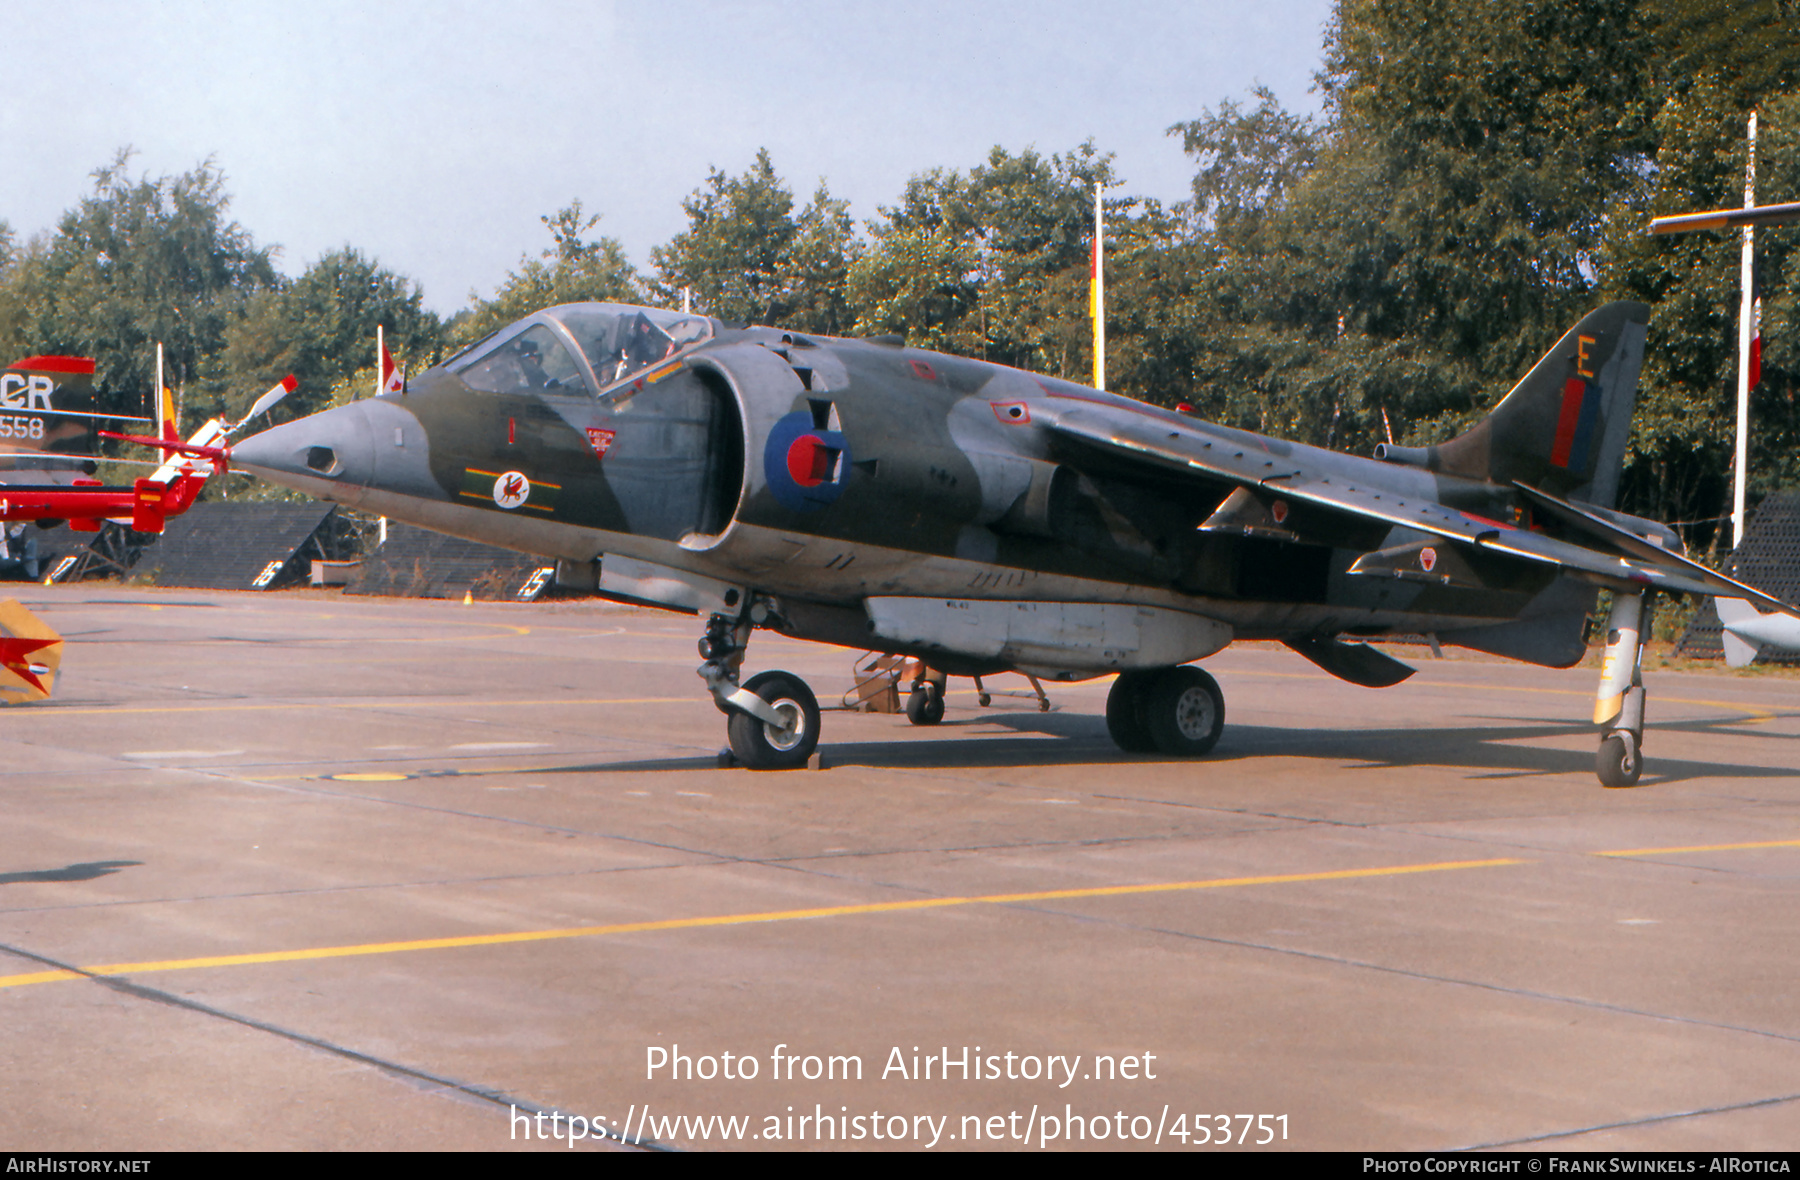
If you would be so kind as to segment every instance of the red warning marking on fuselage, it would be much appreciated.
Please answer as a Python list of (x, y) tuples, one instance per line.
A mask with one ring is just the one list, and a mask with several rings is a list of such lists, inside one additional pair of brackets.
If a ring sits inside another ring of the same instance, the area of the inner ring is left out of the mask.
[(1464, 511), (1459, 514), (1467, 520), (1473, 521), (1479, 524), (1491, 525), (1500, 530), (1513, 531), (1517, 529), (1515, 525), (1510, 524)]
[(1009, 424), (1029, 424), (1031, 420), (1029, 405), (1024, 402), (1005, 402), (1003, 403), (990, 403), (995, 414), (1002, 423)]
[(611, 446), (615, 437), (615, 431), (591, 427), (586, 429), (588, 439), (598, 458), (604, 458)]
[(1419, 556), (1419, 561), (1423, 570), (1428, 573), (1433, 570), (1437, 562), (1437, 555), (1435, 549), (1431, 547), (1421, 549)]

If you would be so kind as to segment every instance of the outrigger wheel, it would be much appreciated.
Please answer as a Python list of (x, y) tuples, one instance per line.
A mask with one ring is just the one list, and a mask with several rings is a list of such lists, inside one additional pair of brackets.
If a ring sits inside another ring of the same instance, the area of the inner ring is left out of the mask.
[(1629, 730), (1616, 730), (1603, 737), (1597, 754), (1596, 773), (1602, 785), (1609, 788), (1623, 788), (1635, 786), (1639, 780), (1643, 769), (1643, 760), (1637, 736)]
[(914, 686), (908, 697), (906, 711), (909, 721), (915, 725), (934, 725), (941, 722), (945, 713), (945, 704), (942, 685), (932, 680), (925, 680)]
[(752, 677), (741, 686), (768, 703), (784, 722), (780, 726), (740, 711), (732, 710), (728, 722), (728, 737), (731, 750), (738, 761), (750, 769), (795, 769), (806, 765), (818, 742), (822, 718), (814, 694), (801, 679), (783, 671), (766, 671)]

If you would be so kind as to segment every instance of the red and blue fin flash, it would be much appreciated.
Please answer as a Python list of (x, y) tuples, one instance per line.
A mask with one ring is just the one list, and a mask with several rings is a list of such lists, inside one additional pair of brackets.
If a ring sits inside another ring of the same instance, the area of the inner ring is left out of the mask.
[(1580, 473), (1586, 470), (1601, 401), (1601, 388), (1596, 384), (1573, 375), (1566, 382), (1550, 462), (1555, 466)]

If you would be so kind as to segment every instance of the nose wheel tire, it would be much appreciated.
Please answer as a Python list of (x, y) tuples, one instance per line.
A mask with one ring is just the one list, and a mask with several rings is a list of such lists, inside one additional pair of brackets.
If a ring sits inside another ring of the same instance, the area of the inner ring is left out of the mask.
[(785, 672), (769, 671), (752, 676), (742, 687), (759, 696), (782, 715), (786, 724), (778, 727), (746, 713), (732, 712), (727, 725), (730, 748), (738, 761), (749, 769), (793, 769), (805, 766), (817, 744), (820, 730), (820, 713), (814, 694), (801, 679)]
[(1215, 680), (1200, 668), (1179, 665), (1159, 673), (1143, 688), (1141, 715), (1144, 726), (1156, 749), (1167, 756), (1190, 757), (1206, 754), (1214, 747), (1222, 731), (1224, 716), (1224, 704), (1222, 694)]
[(1636, 786), (1643, 770), (1643, 759), (1635, 736), (1629, 731), (1620, 730), (1608, 734), (1601, 742), (1597, 756), (1596, 771), (1602, 785), (1609, 788), (1623, 788)]
[(925, 681), (913, 690), (908, 696), (906, 711), (909, 721), (915, 725), (935, 725), (942, 721), (945, 711), (945, 704), (941, 688), (932, 681)]
[(1159, 673), (1140, 671), (1126, 671), (1117, 677), (1108, 695), (1105, 716), (1108, 732), (1115, 744), (1123, 751), (1131, 753), (1150, 753), (1157, 748), (1144, 719), (1144, 701), (1146, 690)]

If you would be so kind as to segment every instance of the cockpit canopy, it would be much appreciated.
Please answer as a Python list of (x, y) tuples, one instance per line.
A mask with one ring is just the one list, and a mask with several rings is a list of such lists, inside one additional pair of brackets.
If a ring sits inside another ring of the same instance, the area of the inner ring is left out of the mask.
[(713, 337), (713, 324), (707, 317), (618, 304), (582, 303), (552, 307), (502, 329), (449, 361), (447, 366), (472, 389), (493, 393), (530, 394), (602, 395)]

